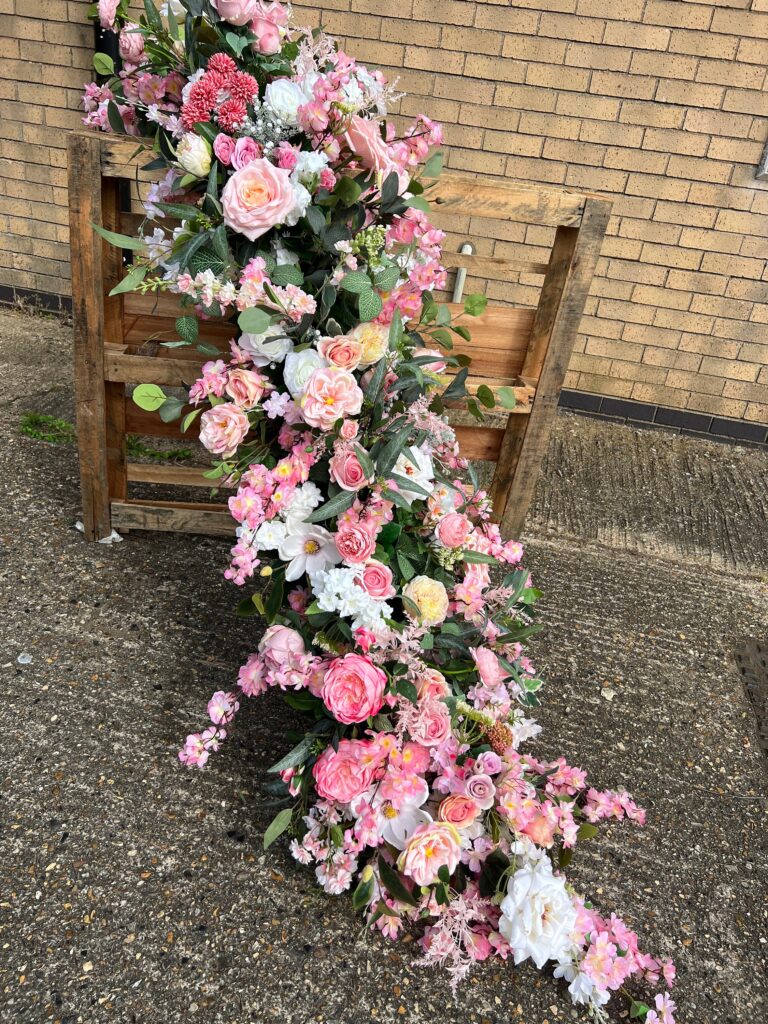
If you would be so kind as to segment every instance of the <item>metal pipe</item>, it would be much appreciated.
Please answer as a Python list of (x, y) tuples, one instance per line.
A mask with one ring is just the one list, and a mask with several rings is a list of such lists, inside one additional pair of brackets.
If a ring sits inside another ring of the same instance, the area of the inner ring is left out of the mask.
[[(467, 274), (466, 267), (459, 267), (457, 270), (452, 299), (452, 303), (461, 303)], [(475, 254), (475, 248), (472, 242), (468, 241), (461, 245), (459, 252), (462, 254)]]

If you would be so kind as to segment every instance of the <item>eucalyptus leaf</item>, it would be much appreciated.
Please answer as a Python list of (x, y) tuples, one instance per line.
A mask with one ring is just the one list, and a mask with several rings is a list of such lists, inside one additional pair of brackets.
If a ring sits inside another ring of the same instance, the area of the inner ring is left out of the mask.
[(152, 412), (158, 410), (165, 402), (167, 397), (161, 388), (155, 384), (140, 384), (135, 388), (131, 397), (133, 402), (141, 409)]
[(282, 834), (290, 827), (293, 815), (293, 808), (285, 808), (279, 812), (269, 825), (265, 832), (263, 840), (263, 846), (265, 850)]

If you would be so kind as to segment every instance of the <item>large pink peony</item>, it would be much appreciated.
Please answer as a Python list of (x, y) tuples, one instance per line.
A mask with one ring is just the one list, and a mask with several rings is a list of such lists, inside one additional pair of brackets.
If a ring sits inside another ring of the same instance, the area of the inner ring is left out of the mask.
[(363, 393), (350, 372), (332, 366), (315, 370), (307, 382), (301, 402), (303, 419), (310, 425), (325, 430), (330, 430), (337, 419), (350, 415), (357, 415), (362, 407)]
[(347, 724), (362, 722), (379, 711), (383, 703), (383, 694), (387, 679), (386, 672), (374, 665), (367, 657), (351, 653), (332, 661), (325, 675), (322, 691), (322, 698), (326, 706), (338, 721)]
[(361, 741), (342, 739), (339, 743), (337, 752), (330, 745), (325, 749), (313, 766), (313, 773), (316, 789), (321, 798), (342, 803), (349, 803), (368, 789), (373, 779), (376, 764), (375, 760), (367, 756), (372, 745), (371, 741)]
[(447, 822), (423, 823), (415, 830), (398, 860), (398, 868), (420, 886), (427, 886), (438, 881), (438, 872), (441, 867), (446, 866), (451, 874), (459, 864), (461, 853), (461, 840), (458, 832), (454, 826)]
[(199, 438), (202, 444), (213, 454), (227, 456), (233, 454), (250, 429), (249, 417), (237, 406), (229, 403), (222, 403), (202, 413)]
[(283, 223), (295, 206), (295, 199), (288, 171), (278, 168), (265, 159), (259, 158), (252, 161), (231, 176), (224, 187), (221, 198), (224, 221), (227, 226), (254, 241), (275, 226)]

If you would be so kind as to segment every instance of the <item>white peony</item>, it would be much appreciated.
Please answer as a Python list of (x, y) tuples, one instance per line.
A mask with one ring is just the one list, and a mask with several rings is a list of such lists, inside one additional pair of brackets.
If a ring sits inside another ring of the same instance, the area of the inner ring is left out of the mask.
[(311, 196), (309, 192), (301, 183), (291, 179), (290, 183), (294, 194), (294, 205), (290, 212), (286, 215), (284, 222), (285, 226), (294, 226), (305, 213), (311, 201)]
[[(410, 479), (418, 486), (431, 495), (434, 485), (434, 471), (431, 456), (420, 448), (416, 447), (410, 447), (400, 454), (393, 468), (393, 472), (399, 476)], [(399, 488), (403, 496), (409, 501), (420, 499), (425, 500), (426, 495), (415, 491), (410, 491), (404, 485)]]
[(282, 362), (289, 353), (293, 352), (294, 346), (293, 341), (285, 335), (284, 329), (278, 324), (267, 328), (263, 334), (243, 334), (237, 341), (238, 346), (251, 357), (253, 364), (258, 367), (262, 367), (272, 363)]
[(279, 557), (288, 562), (285, 574), (285, 582), (291, 582), (300, 578), (305, 572), (310, 573), (319, 571), (330, 565), (338, 564), (341, 560), (335, 544), (334, 536), (321, 526), (291, 521), (285, 538), (278, 548)]
[(211, 165), (211, 147), (205, 139), (193, 132), (188, 132), (183, 135), (177, 147), (177, 158), (182, 168), (189, 173), (202, 178), (208, 175)]
[(509, 881), (506, 895), (500, 906), (502, 914), (498, 929), (514, 951), (514, 960), (517, 965), (530, 957), (540, 970), (550, 958), (557, 960), (566, 955), (573, 945), (571, 935), (577, 923), (577, 913), (566, 887), (564, 878), (554, 875), (549, 857), (543, 856), (538, 859), (529, 861), (516, 871)]
[(263, 104), (282, 121), (289, 125), (298, 125), (298, 108), (307, 102), (307, 97), (300, 84), (287, 78), (280, 78), (267, 85), (264, 93)]
[(274, 519), (265, 522), (257, 529), (254, 535), (254, 541), (258, 549), (263, 550), (270, 550), (277, 549), (282, 544), (286, 537), (287, 529), (284, 523), (278, 520)]
[(281, 511), (281, 515), (286, 521), (302, 523), (310, 513), (322, 503), (323, 495), (319, 488), (312, 482), (307, 482), (301, 486), (297, 487), (288, 503)]
[(327, 362), (315, 349), (306, 349), (300, 352), (291, 352), (286, 356), (283, 374), (286, 387), (295, 400), (302, 395), (309, 379), (315, 370), (328, 366)]

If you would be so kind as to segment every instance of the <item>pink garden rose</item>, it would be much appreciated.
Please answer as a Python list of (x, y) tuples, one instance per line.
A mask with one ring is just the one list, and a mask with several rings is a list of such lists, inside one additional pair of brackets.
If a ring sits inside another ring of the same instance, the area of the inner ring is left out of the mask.
[(341, 739), (336, 752), (331, 745), (325, 749), (313, 766), (313, 773), (316, 789), (321, 798), (342, 803), (349, 803), (368, 789), (373, 779), (376, 764), (375, 760), (367, 756), (373, 743), (369, 741)]
[(347, 724), (362, 722), (379, 711), (383, 703), (383, 694), (387, 679), (386, 673), (367, 658), (361, 655), (351, 653), (332, 661), (325, 675), (322, 691), (322, 698), (326, 706), (338, 721)]
[(494, 806), (496, 788), (491, 778), (485, 774), (476, 774), (467, 779), (464, 787), (466, 795), (474, 800), (481, 810), (487, 810)]
[(398, 868), (419, 886), (428, 886), (438, 881), (438, 872), (441, 867), (446, 866), (452, 875), (461, 860), (461, 842), (459, 834), (454, 826), (447, 822), (430, 822), (418, 826), (398, 860)]
[(252, 45), (253, 50), (264, 55), (271, 55), (280, 51), (282, 44), (282, 35), (279, 29), (287, 24), (288, 13), (277, 1), (267, 4), (262, 0), (258, 0), (253, 18), (251, 22), (251, 31), (257, 36), (257, 40)]
[(341, 438), (345, 440), (351, 440), (358, 436), (359, 428), (357, 421), (350, 419), (346, 419), (341, 425), (339, 433)]
[(213, 150), (216, 157), (224, 166), (231, 166), (236, 144), (233, 138), (223, 133), (219, 133), (214, 140), (213, 146)]
[(140, 63), (144, 57), (144, 37), (137, 31), (138, 25), (133, 22), (126, 22), (120, 33), (119, 40), (119, 52), (123, 61), (136, 65)]
[(416, 742), (428, 747), (438, 746), (447, 739), (451, 731), (451, 723), (450, 714), (445, 704), (438, 699), (426, 698), (420, 702), (417, 722), (410, 729), (411, 738)]
[(324, 338), (317, 344), (318, 352), (331, 364), (346, 370), (353, 371), (358, 367), (362, 354), (362, 344), (357, 340), (348, 336), (340, 335), (341, 336)]
[(469, 648), (474, 660), (481, 680), (484, 685), (492, 689), (502, 684), (509, 674), (502, 666), (497, 656), (487, 648)]
[(201, 416), (200, 435), (200, 442), (211, 452), (217, 455), (228, 456), (234, 453), (251, 428), (247, 415), (238, 406), (228, 403), (223, 403), (203, 412)]
[(363, 572), (360, 583), (364, 590), (373, 598), (377, 600), (386, 600), (392, 598), (396, 595), (396, 590), (393, 584), (393, 575), (391, 569), (376, 559), (370, 559), (363, 565)]
[(355, 115), (350, 120), (349, 126), (344, 138), (349, 148), (363, 167), (377, 172), (387, 172), (393, 169), (392, 160), (386, 143), (382, 137), (379, 121), (370, 119)]
[(376, 546), (375, 524), (368, 520), (355, 523), (344, 521), (340, 522), (335, 537), (336, 548), (343, 560), (352, 565), (367, 561), (372, 556)]
[(252, 137), (245, 136), (237, 139), (231, 159), (231, 162), (236, 171), (240, 170), (261, 157), (263, 152), (262, 147)]
[(362, 408), (363, 394), (352, 374), (337, 367), (332, 366), (315, 370), (307, 382), (301, 402), (303, 419), (310, 425), (325, 430), (330, 430), (337, 419), (350, 415), (357, 415)]
[(450, 691), (449, 685), (443, 674), (436, 669), (432, 668), (425, 668), (419, 676), (417, 681), (418, 685), (418, 695), (419, 699), (424, 699), (428, 697), (433, 697), (438, 699), (448, 695)]
[(435, 531), (437, 538), (446, 548), (461, 548), (472, 531), (472, 524), (466, 515), (452, 511), (440, 520)]
[(361, 465), (358, 457), (354, 451), (348, 450), (332, 456), (329, 462), (330, 474), (333, 480), (343, 489), (349, 491), (357, 491), (370, 482)]
[(98, 11), (99, 23), (102, 29), (110, 30), (114, 28), (119, 0), (98, 0)]
[(295, 199), (288, 172), (275, 166), (265, 159), (255, 159), (231, 176), (224, 187), (221, 198), (224, 223), (253, 242), (278, 224), (282, 224), (294, 207)]
[(304, 641), (300, 633), (294, 629), (278, 624), (271, 626), (265, 631), (258, 648), (268, 667), (273, 668), (285, 667), (285, 663), (306, 653)]
[(233, 25), (240, 26), (244, 26), (254, 17), (258, 10), (258, 4), (257, 0), (212, 0), (212, 4), (219, 14), (222, 19)]
[(478, 804), (471, 797), (461, 794), (451, 794), (442, 801), (438, 809), (438, 818), (453, 825), (458, 829), (466, 828), (476, 820), (480, 811)]
[(226, 392), (236, 404), (246, 411), (256, 407), (265, 393), (266, 387), (265, 378), (260, 374), (251, 370), (236, 368), (229, 371)]

